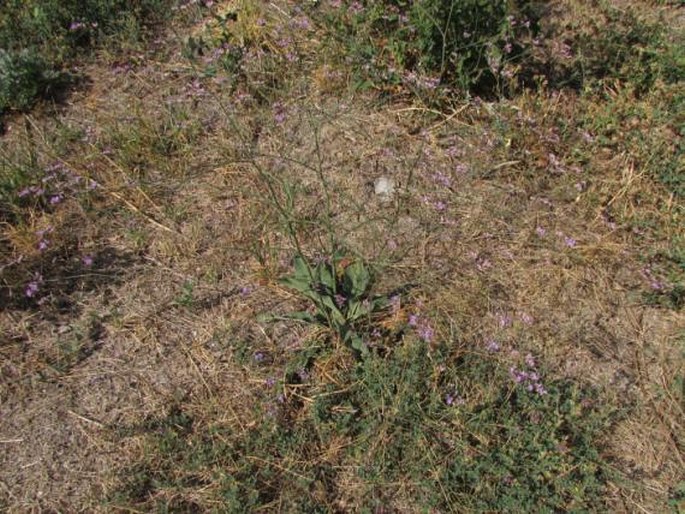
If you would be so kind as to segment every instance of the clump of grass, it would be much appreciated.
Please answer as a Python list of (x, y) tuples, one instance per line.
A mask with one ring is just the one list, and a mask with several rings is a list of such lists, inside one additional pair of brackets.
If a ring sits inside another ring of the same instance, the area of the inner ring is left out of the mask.
[(511, 379), (504, 365), (485, 355), (450, 356), (440, 353), (432, 354), (425, 343), (408, 338), (385, 356), (374, 355), (346, 370), (343, 385), (331, 382), (317, 365), (286, 376), (284, 383), (267, 384), (264, 397), (255, 407), (258, 416), (253, 429), (242, 433), (227, 426), (200, 426), (183, 412), (184, 423), (160, 420), (159, 429), (144, 429), (148, 455), (118, 493), (116, 504), (144, 508), (172, 508), (192, 499), (184, 493), (202, 485), (203, 496), (193, 495), (199, 507), (212, 504), (226, 510), (268, 508), (277, 505), (289, 511), (340, 509), (412, 508), (419, 510), (527, 510), (537, 508), (556, 510), (602, 509), (604, 488), (608, 478), (598, 445), (600, 436), (608, 428), (609, 414), (598, 407), (592, 393), (563, 382), (548, 382), (542, 395)]
[(27, 110), (40, 98), (53, 93), (65, 84), (66, 77), (63, 69), (97, 43), (124, 31), (132, 32), (131, 26), (141, 27), (158, 22), (165, 18), (174, 4), (173, 0), (139, 0), (135, 2), (90, 0), (84, 2), (50, 0), (46, 1), (5, 1), (0, 8), (0, 48), (4, 49), (0, 55), (0, 114), (8, 110)]

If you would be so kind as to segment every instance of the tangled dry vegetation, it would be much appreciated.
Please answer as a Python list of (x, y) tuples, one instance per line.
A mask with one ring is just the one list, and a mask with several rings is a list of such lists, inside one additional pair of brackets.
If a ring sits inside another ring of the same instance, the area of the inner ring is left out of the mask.
[[(597, 91), (543, 85), (495, 100), (468, 97), (433, 103), (430, 90), (411, 95), (403, 86), (365, 85), (345, 61), (325, 28), (298, 2), (189, 2), (184, 17), (141, 46), (110, 53), (104, 49), (82, 69), (91, 82), (72, 91), (66, 103), (8, 117), (0, 155), (4, 172), (22, 176), (2, 209), (0, 320), (0, 507), (13, 512), (169, 512), (455, 512), (518, 509), (659, 512), (683, 508), (683, 280), (682, 111), (682, 83), (659, 80), (640, 93), (628, 79), (606, 80)], [(286, 318), (310, 305), (280, 282), (299, 252), (316, 263), (329, 257), (332, 243), (373, 270), (373, 289), (393, 304), (371, 316), (367, 358), (361, 358), (325, 328)], [(557, 40), (549, 39), (550, 50), (567, 41), (576, 9), (594, 9), (583, 2), (556, 3)], [(681, 7), (622, 1), (619, 8), (671, 20), (682, 19)], [(382, 176), (394, 185), (390, 195), (378, 195), (373, 184)], [(682, 38), (681, 23), (673, 23), (670, 38)], [(233, 57), (233, 44), (252, 54)]]

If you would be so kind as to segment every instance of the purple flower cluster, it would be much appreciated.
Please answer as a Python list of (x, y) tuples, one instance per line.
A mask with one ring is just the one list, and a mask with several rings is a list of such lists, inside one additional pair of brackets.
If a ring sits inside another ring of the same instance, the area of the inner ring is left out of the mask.
[(440, 77), (431, 77), (418, 74), (414, 72), (408, 72), (404, 74), (403, 79), (406, 84), (420, 88), (428, 90), (435, 90), (440, 84)]
[(69, 26), (69, 31), (76, 32), (90, 28), (94, 29), (98, 27), (98, 22), (86, 23), (79, 21), (72, 21)]
[(652, 289), (656, 291), (661, 291), (665, 288), (665, 284), (657, 278), (654, 275), (650, 267), (646, 266), (640, 270), (640, 274), (649, 282)]
[(527, 354), (524, 360), (527, 369), (519, 369), (515, 366), (510, 367), (509, 372), (512, 379), (515, 383), (524, 387), (527, 391), (536, 393), (541, 396), (547, 394), (547, 391), (541, 382), (541, 378), (536, 368), (536, 363), (534, 358), (531, 354)]
[(485, 346), (488, 351), (492, 353), (496, 353), (500, 351), (501, 347), (499, 343), (495, 340), (493, 339), (489, 339), (485, 342)]
[(513, 319), (511, 315), (507, 313), (506, 313), (501, 312), (496, 314), (496, 317), (499, 327), (503, 329), (506, 328), (511, 327), (513, 322)]
[(285, 121), (287, 117), (286, 112), (285, 106), (280, 102), (276, 102), (273, 106), (273, 111), (274, 119), (277, 125), (282, 125)]
[(414, 329), (421, 340), (427, 343), (429, 343), (433, 341), (435, 333), (434, 330), (428, 321), (419, 314), (413, 313), (409, 315), (408, 321), (408, 325)]
[(37, 246), (38, 250), (42, 252), (48, 249), (50, 245), (50, 240), (46, 238), (46, 235), (52, 232), (54, 227), (48, 226), (47, 228), (36, 231), (36, 235), (38, 236), (38, 241)]
[(336, 305), (339, 309), (342, 309), (345, 305), (347, 301), (347, 298), (343, 295), (338, 293), (334, 295), (334, 301)]
[[(39, 183), (28, 186), (18, 191), (17, 196), (21, 198), (32, 198), (41, 199), (49, 205), (55, 206), (63, 202), (68, 193), (76, 192), (79, 185), (84, 180), (81, 176), (75, 173), (66, 166), (60, 162), (56, 162), (44, 169), (44, 174)], [(91, 180), (86, 185), (86, 190), (91, 190), (96, 187), (96, 183)]]
[(445, 401), (446, 405), (451, 406), (457, 406), (466, 404), (464, 398), (460, 396), (455, 392), (456, 393), (449, 393), (445, 395)]
[(44, 280), (40, 273), (35, 273), (32, 280), (26, 285), (25, 290), (25, 296), (28, 298), (32, 298), (37, 295)]

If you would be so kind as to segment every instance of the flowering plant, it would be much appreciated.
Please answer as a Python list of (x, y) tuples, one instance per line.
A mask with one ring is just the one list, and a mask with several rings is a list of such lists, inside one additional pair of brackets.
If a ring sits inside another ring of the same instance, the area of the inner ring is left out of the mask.
[(299, 255), (294, 258), (294, 271), (280, 280), (281, 284), (295, 291), (312, 302), (315, 312), (305, 311), (291, 313), (288, 318), (318, 324), (332, 329), (340, 339), (358, 353), (364, 356), (368, 354), (368, 348), (361, 334), (365, 333), (364, 320), (370, 321), (371, 314), (390, 305), (388, 299), (384, 296), (370, 294), (373, 278), (371, 271), (361, 260), (354, 260), (346, 257), (340, 252), (335, 252), (330, 259), (322, 259), (312, 264)]

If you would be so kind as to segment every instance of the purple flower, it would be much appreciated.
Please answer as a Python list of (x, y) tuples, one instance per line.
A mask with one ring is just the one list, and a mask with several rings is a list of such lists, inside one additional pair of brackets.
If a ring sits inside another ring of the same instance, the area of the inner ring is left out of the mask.
[(30, 298), (36, 295), (39, 290), (39, 286), (37, 282), (33, 281), (26, 286), (25, 293), (26, 297)]
[(359, 14), (364, 11), (364, 7), (363, 6), (360, 2), (356, 1), (355, 1), (351, 3), (349, 9), (354, 15)]
[(428, 343), (432, 341), (434, 336), (434, 329), (427, 324), (422, 324), (417, 330), (420, 339)]
[(341, 294), (335, 294), (334, 297), (334, 301), (336, 305), (339, 309), (342, 309), (346, 303), (347, 300), (345, 296)]
[(50, 241), (45, 239), (41, 239), (38, 243), (38, 245), (37, 246), (39, 251), (44, 251), (48, 249)]
[(268, 387), (272, 387), (274, 386), (276, 382), (274, 378), (272, 377), (268, 377), (265, 382), (265, 383)]
[(534, 323), (534, 319), (528, 314), (524, 312), (520, 314), (521, 321), (525, 324), (527, 325), (531, 325)]
[(450, 406), (457, 405), (463, 405), (465, 404), (465, 400), (460, 396), (456, 393), (452, 394), (453, 393), (449, 393), (445, 395), (445, 401), (446, 405)]
[(242, 288), (241, 286), (240, 292), (241, 296), (246, 296), (250, 294), (252, 292), (253, 288), (249, 286), (243, 286)]
[(434, 181), (439, 184), (447, 188), (451, 187), (451, 178), (443, 173), (442, 172), (438, 172), (433, 175), (433, 177)]
[(307, 30), (311, 29), (311, 23), (308, 17), (304, 16), (300, 16), (300, 17), (294, 19), (293, 21), (293, 25), (297, 28), (303, 30)]
[(49, 202), (51, 205), (55, 205), (60, 203), (62, 201), (63, 197), (61, 194), (57, 194), (50, 197)]
[(259, 351), (254, 353), (253, 357), (256, 362), (263, 362), (265, 358), (265, 356), (263, 352), (262, 352)]
[(278, 102), (273, 105), (274, 119), (276, 124), (280, 125), (284, 123), (287, 117), (286, 114), (285, 109), (282, 103)]
[(419, 322), (419, 316), (416, 314), (410, 314), (409, 317), (408, 322), (409, 326), (413, 327), (417, 327)]
[(574, 248), (576, 246), (577, 242), (574, 238), (567, 236), (564, 239), (565, 245), (570, 248)]
[(35, 273), (32, 281), (28, 283), (25, 289), (25, 296), (29, 298), (33, 297), (39, 292), (40, 286), (43, 282), (43, 277), (39, 273)]
[(541, 226), (537, 226), (535, 231), (536, 231), (537, 236), (542, 238), (543, 237), (546, 235), (546, 229)]
[(486, 346), (487, 350), (493, 353), (498, 352), (501, 348), (500, 344), (496, 341), (492, 339), (490, 339), (486, 341)]
[(503, 313), (499, 313), (496, 315), (500, 328), (506, 328), (511, 326), (513, 321), (511, 316), (509, 314)]
[(541, 378), (539, 374), (535, 369), (535, 361), (531, 354), (527, 354), (525, 358), (526, 365), (533, 371), (526, 371), (517, 369), (515, 366), (511, 366), (509, 371), (513, 381), (517, 384), (524, 386), (527, 391), (535, 393), (542, 396), (548, 393), (541, 382)]
[(547, 394), (547, 391), (541, 383), (538, 382), (534, 384), (534, 388), (536, 393), (541, 396)]
[(536, 364), (534, 357), (533, 358), (532, 354), (528, 353), (525, 358), (525, 362), (527, 366), (531, 368), (535, 368)]
[(518, 370), (515, 366), (511, 366), (509, 371), (512, 378), (517, 384), (523, 383), (524, 381), (528, 379), (528, 373), (524, 371)]
[(89, 267), (93, 265), (94, 261), (93, 257), (90, 255), (84, 255), (81, 259), (82, 264), (85, 266)]

